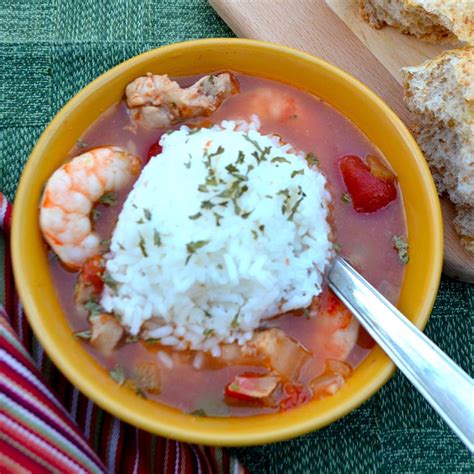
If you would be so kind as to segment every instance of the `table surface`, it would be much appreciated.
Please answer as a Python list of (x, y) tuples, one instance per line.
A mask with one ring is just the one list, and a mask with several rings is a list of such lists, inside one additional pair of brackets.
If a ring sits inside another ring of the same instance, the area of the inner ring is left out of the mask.
[[(3, 0), (0, 33), (0, 71), (2, 96), (0, 102), (1, 190), (13, 201), (21, 171), (36, 140), (57, 111), (78, 91), (97, 76), (115, 65), (139, 53), (169, 43), (207, 37), (233, 37), (232, 33), (204, 0), (119, 0), (111, 1), (85, 0), (78, 2), (71, 0)], [(290, 441), (266, 446), (231, 450), (253, 472), (291, 473), (310, 472), (473, 472), (474, 463), (467, 451), (398, 371), (384, 388), (361, 407), (343, 419), (324, 429)], [(426, 333), (437, 344), (472, 375), (474, 371), (473, 358), (474, 287), (444, 277)]]

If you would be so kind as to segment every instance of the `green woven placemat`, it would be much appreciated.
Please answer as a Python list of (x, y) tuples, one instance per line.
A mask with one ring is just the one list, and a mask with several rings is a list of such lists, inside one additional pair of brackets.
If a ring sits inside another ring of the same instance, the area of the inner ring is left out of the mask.
[[(62, 105), (91, 80), (111, 67), (139, 53), (164, 44), (196, 38), (232, 36), (231, 32), (204, 0), (108, 0), (51, 0), (21, 1), (1, 0), (0, 31), (0, 103), (1, 189), (12, 201), (22, 169), (35, 142), (47, 124)], [(467, 451), (398, 372), (381, 391), (356, 411), (325, 429), (291, 441), (266, 446), (233, 450), (252, 472), (292, 473), (309, 472), (450, 472), (474, 472), (474, 465)], [(473, 373), (472, 333), (474, 312), (474, 287), (443, 278), (436, 305), (426, 331), (433, 340), (467, 371)]]

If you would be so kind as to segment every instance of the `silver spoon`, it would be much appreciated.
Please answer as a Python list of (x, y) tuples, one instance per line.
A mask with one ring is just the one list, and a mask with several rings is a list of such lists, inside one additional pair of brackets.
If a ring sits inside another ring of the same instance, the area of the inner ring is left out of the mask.
[(369, 333), (410, 381), (445, 421), (472, 453), (474, 452), (474, 381), (440, 349), (418, 329), (341, 257), (337, 257), (326, 276), (329, 286), (354, 314)]

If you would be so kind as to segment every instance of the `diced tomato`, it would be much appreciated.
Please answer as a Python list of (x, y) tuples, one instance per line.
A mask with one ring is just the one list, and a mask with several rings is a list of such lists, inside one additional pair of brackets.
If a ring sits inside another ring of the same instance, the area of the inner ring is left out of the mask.
[(267, 397), (274, 391), (279, 382), (279, 377), (270, 375), (266, 375), (251, 373), (246, 373), (239, 376), (236, 376), (233, 381), (228, 384), (225, 388), (225, 396), (234, 398), (240, 400), (250, 401)]
[(92, 286), (95, 292), (99, 293), (102, 291), (104, 284), (102, 279), (104, 271), (104, 260), (103, 256), (98, 254), (91, 257), (85, 261), (82, 267), (79, 278), (80, 283)]
[(344, 182), (351, 198), (353, 208), (358, 212), (371, 213), (383, 208), (397, 198), (397, 193), (394, 176), (383, 164), (380, 160), (371, 158), (370, 163), (370, 167), (359, 157), (353, 155), (349, 155), (344, 157), (339, 161), (339, 165)]
[(150, 161), (149, 160), (162, 152), (162, 148), (160, 144), (159, 143), (160, 139), (158, 139), (158, 141), (152, 145), (151, 146), (149, 149), (145, 160), (145, 164), (146, 164)]
[(287, 383), (283, 385), (283, 397), (280, 403), (280, 411), (285, 411), (298, 406), (307, 402), (311, 398), (307, 392), (304, 388), (302, 384), (295, 384)]

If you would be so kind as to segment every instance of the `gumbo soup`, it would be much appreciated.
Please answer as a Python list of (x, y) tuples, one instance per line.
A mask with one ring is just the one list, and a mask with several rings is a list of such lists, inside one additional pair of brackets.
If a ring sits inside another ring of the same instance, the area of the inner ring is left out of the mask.
[(176, 78), (148, 74), (127, 85), (123, 100), (106, 111), (79, 140), (66, 161), (47, 181), (40, 207), (40, 227), (51, 250), (50, 268), (56, 289), (72, 330), (87, 350), (116, 382), (143, 397), (161, 402), (191, 414), (213, 416), (243, 416), (283, 411), (336, 393), (375, 344), (351, 314), (325, 284), (323, 276), (337, 252), (345, 257), (394, 304), (398, 298), (408, 254), (401, 192), (395, 175), (382, 155), (351, 122), (319, 98), (282, 83), (238, 73), (227, 72), (204, 76)]

